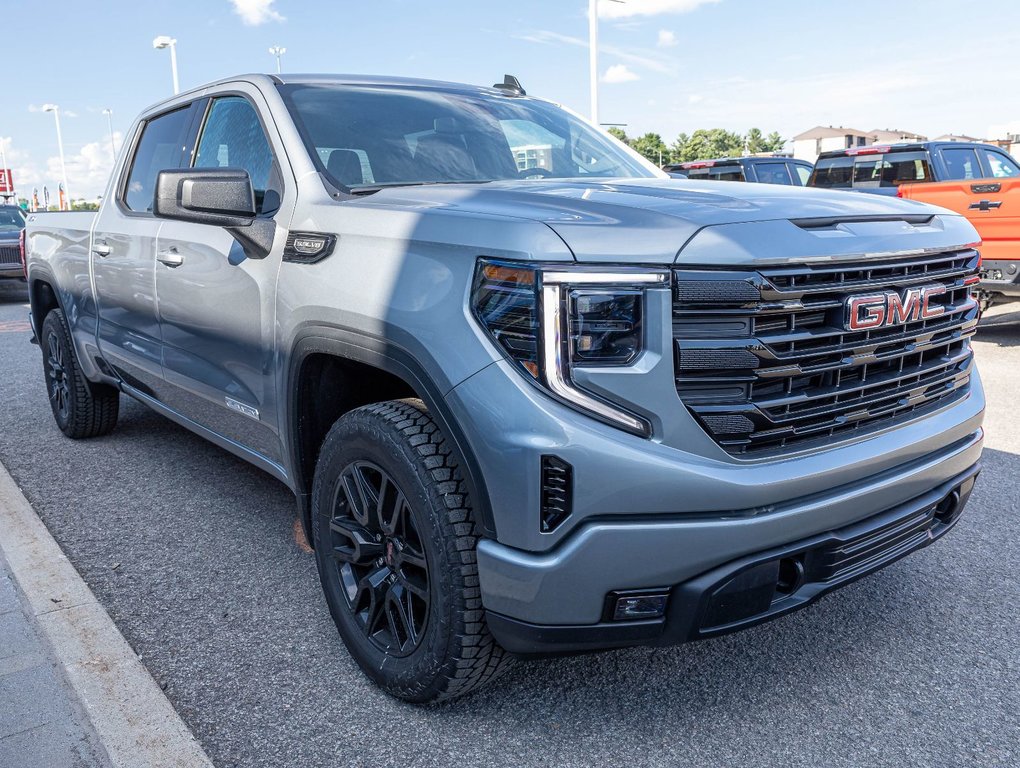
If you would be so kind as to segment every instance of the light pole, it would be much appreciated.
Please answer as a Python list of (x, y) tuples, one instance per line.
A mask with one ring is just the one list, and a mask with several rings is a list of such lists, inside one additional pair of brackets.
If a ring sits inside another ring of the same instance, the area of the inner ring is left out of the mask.
[(59, 154), (61, 167), (64, 197), (67, 202), (68, 211), (71, 207), (70, 203), (71, 199), (67, 179), (65, 159), (59, 117), (59, 106), (54, 104), (46, 104), (41, 108), (45, 112), (53, 112), (55, 119)]
[(153, 41), (153, 48), (158, 50), (166, 48), (170, 49), (174, 94), (179, 94), (178, 70), (177, 68), (176, 49), (176, 39), (166, 36), (157, 36)]
[(599, 125), (598, 92), (598, 0), (589, 0), (589, 67), (590, 81), (591, 123)]
[(6, 192), (3, 195), (8, 195), (13, 197), (15, 206), (18, 203), (16, 194), (13, 186), (13, 182), (7, 162), (4, 144), (4, 139), (0, 136), (0, 161), (5, 179)]
[[(591, 106), (591, 122), (599, 126), (598, 81), (598, 0), (589, 0), (589, 63)], [(623, 3), (625, 0), (609, 0), (613, 2)]]
[(280, 74), (282, 70), (281, 69), (281, 61), (282, 55), (286, 53), (286, 48), (278, 46), (274, 46), (269, 49), (269, 53), (276, 58), (277, 69), (277, 73)]
[(113, 110), (109, 108), (105, 108), (101, 112), (108, 117), (109, 130), (110, 136), (112, 155), (113, 160), (115, 164), (117, 154), (112, 121)]

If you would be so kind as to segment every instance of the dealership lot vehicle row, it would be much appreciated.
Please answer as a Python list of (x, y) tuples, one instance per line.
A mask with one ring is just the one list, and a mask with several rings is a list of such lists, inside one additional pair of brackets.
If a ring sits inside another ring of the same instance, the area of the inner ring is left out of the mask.
[(1020, 678), (1015, 647), (1019, 619), (1005, 607), (1016, 588), (1019, 493), (1013, 480), (1020, 471), (1020, 425), (1011, 404), (1010, 376), (1020, 364), (1020, 313), (994, 308), (975, 343), (990, 395), (984, 471), (968, 513), (942, 543), (831, 596), (801, 614), (737, 635), (671, 649), (621, 651), (531, 664), (465, 700), (425, 710), (401, 705), (371, 687), (350, 660), (323, 611), (312, 557), (295, 540), (293, 500), (279, 483), (141, 407), (126, 403), (118, 433), (85, 448), (56, 434), (41, 386), (39, 350), (28, 344), (23, 293), (5, 288), (0, 304), (0, 355), (8, 374), (0, 387), (8, 406), (0, 417), (0, 455), (58, 541), (218, 766), (343, 763), (374, 765), (560, 765), (688, 763), (702, 765), (932, 765), (1012, 766), (1020, 760), (1016, 739)]

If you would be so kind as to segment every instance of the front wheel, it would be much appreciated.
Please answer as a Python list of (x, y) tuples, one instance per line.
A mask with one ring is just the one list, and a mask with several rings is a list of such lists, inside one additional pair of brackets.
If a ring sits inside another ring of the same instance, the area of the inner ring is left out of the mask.
[(93, 437), (106, 434), (115, 427), (119, 413), (119, 391), (108, 385), (90, 382), (82, 372), (75, 354), (70, 333), (62, 311), (55, 308), (47, 314), (41, 327), (41, 343), (44, 372), (51, 407), (56, 424), (66, 436), (76, 439)]
[(488, 631), (481, 602), (475, 551), (478, 534), (461, 472), (442, 434), (419, 400), (383, 402), (353, 410), (337, 421), (327, 435), (317, 463), (313, 491), (313, 530), (318, 570), (330, 611), (349, 652), (365, 673), (391, 695), (419, 704), (465, 694), (497, 676), (509, 658)]

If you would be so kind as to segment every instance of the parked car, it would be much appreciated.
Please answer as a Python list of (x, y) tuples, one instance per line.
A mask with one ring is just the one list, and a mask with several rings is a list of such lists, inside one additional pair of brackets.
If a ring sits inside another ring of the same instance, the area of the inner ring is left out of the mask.
[[(253, 75), (230, 78), (169, 98), (144, 111), (129, 132), (98, 213), (33, 214), (26, 229), (31, 316), (56, 425), (70, 438), (88, 438), (114, 429), (122, 392), (266, 471), (294, 491), (331, 614), (352, 657), (387, 692), (417, 703), (463, 694), (493, 678), (511, 657), (636, 645), (664, 645), (720, 635), (786, 614), (943, 536), (958, 521), (980, 468), (984, 399), (969, 340), (976, 327), (977, 234), (965, 218), (915, 202), (798, 189), (680, 184), (570, 112), (526, 94), (512, 78), (493, 88), (397, 78)], [(542, 166), (520, 170), (515, 157), (542, 136)]]
[(989, 178), (939, 182), (927, 184), (901, 184), (898, 188), (898, 196), (933, 204), (956, 212), (968, 218), (975, 227), (981, 239), (982, 262), (979, 295), (983, 308), (989, 308), (995, 301), (1020, 299), (1020, 169), (1000, 160), (1000, 153), (987, 152), (985, 159), (990, 163), (983, 171), (993, 173)]
[(25, 217), (20, 207), (12, 205), (0, 205), (0, 279), (9, 278), (23, 279), (24, 275), (19, 246), (20, 235), (25, 226)]
[(754, 182), (798, 186), (804, 186), (812, 173), (812, 164), (805, 161), (779, 157), (738, 157), (695, 161), (665, 166), (666, 172), (680, 172), (692, 179)]
[(841, 189), (895, 196), (901, 184), (918, 184), (947, 181), (962, 181), (982, 179), (990, 177), (1009, 177), (1020, 174), (1020, 167), (1010, 155), (996, 146), (982, 143), (948, 142), (920, 142), (858, 147), (821, 153), (807, 186), (831, 189)]

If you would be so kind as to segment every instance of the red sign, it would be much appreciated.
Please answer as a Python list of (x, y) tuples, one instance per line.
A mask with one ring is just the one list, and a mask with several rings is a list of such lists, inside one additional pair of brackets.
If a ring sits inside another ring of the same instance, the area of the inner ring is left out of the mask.
[(12, 171), (9, 169), (0, 168), (0, 193), (10, 193), (14, 191)]

